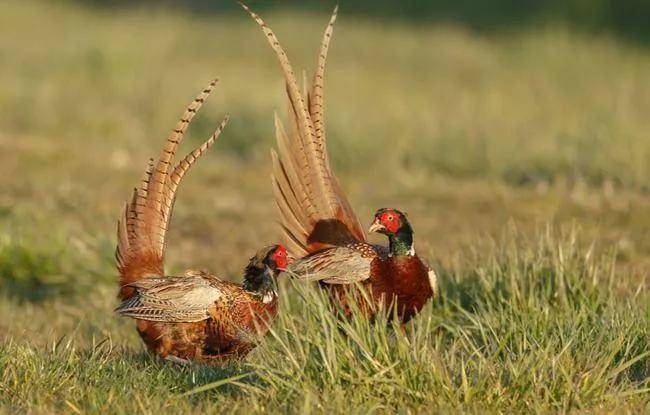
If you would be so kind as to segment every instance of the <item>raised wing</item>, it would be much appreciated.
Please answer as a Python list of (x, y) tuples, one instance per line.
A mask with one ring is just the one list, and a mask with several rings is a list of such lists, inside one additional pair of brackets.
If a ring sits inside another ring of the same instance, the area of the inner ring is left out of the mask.
[(364, 232), (331, 170), (327, 152), (324, 122), (323, 97), (324, 72), (327, 54), (337, 12), (336, 8), (325, 31), (318, 59), (317, 68), (306, 103), (300, 90), (288, 57), (274, 34), (259, 17), (243, 4), (244, 8), (262, 28), (271, 46), (275, 51), (284, 74), (289, 105), (288, 115), (289, 127), (288, 133), (276, 115), (275, 121), (278, 152), (272, 151), (273, 169), (273, 184), (276, 203), (280, 211), (284, 242), (295, 255), (300, 257), (327, 247), (338, 246), (365, 241)]
[(212, 91), (217, 82), (216, 78), (194, 99), (168, 137), (166, 144), (158, 161), (150, 160), (140, 186), (134, 189), (131, 200), (127, 203), (122, 218), (118, 221), (116, 257), (117, 268), (120, 273), (121, 297), (126, 299), (134, 290), (126, 286), (147, 275), (164, 275), (164, 260), (165, 236), (171, 216), (178, 184), (194, 162), (209, 149), (219, 136), (228, 120), (227, 114), (219, 127), (208, 140), (191, 152), (174, 166), (172, 166), (173, 158), (192, 119)]
[(115, 311), (121, 315), (142, 320), (162, 322), (194, 322), (204, 320), (210, 317), (209, 310), (214, 308), (220, 302), (227, 302), (232, 294), (232, 286), (214, 277), (209, 278), (192, 275), (180, 277), (147, 277), (127, 285), (135, 289), (135, 294), (121, 304)]
[(315, 280), (330, 284), (349, 284), (365, 280), (370, 278), (371, 264), (376, 255), (370, 245), (364, 244), (360, 244), (366, 249), (357, 249), (346, 247), (335, 247), (322, 250), (298, 260), (289, 266), (288, 273), (302, 280), (313, 281)]

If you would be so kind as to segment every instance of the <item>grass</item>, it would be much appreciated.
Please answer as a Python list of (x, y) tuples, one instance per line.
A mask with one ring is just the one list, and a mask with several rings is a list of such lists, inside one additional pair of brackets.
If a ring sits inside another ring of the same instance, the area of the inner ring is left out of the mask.
[[(149, 157), (157, 153), (183, 107), (215, 75), (223, 80), (190, 130), (188, 148), (209, 134), (227, 110), (233, 118), (213, 152), (198, 164), (182, 185), (169, 236), (168, 273), (198, 265), (235, 280), (252, 251), (278, 238), (269, 179), (273, 109), (284, 109), (281, 76), (258, 28), (244, 16), (198, 16), (168, 9), (91, 9), (80, 5), (9, 1), (0, 15), (0, 350), (0, 413), (306, 412), (640, 412), (648, 410), (650, 380), (650, 311), (647, 287), (650, 265), (650, 193), (650, 127), (646, 115), (650, 94), (650, 51), (605, 35), (588, 36), (554, 25), (488, 35), (453, 26), (412, 26), (348, 18), (342, 9), (333, 44), (327, 78), (328, 139), (335, 169), (364, 225), (376, 208), (392, 204), (407, 211), (415, 227), (417, 250), (431, 260), (440, 274), (442, 296), (409, 325), (406, 335), (382, 324), (371, 326), (359, 319), (340, 325), (317, 290), (285, 281), (282, 287), (282, 312), (271, 333), (244, 363), (221, 368), (176, 368), (146, 354), (130, 321), (117, 319), (111, 311), (117, 303), (113, 257), (115, 219)], [(312, 65), (325, 15), (264, 13), (288, 50), (296, 67)]]
[[(594, 256), (593, 251), (578, 244), (573, 233), (559, 238), (548, 231), (537, 242), (523, 242), (512, 236), (486, 252), (476, 253), (461, 268), (445, 270), (441, 276), (444, 283), (441, 300), (427, 307), (405, 334), (387, 324), (371, 325), (361, 317), (340, 324), (323, 293), (308, 286), (283, 283), (282, 312), (271, 333), (246, 362), (224, 368), (177, 368), (159, 361), (136, 348), (116, 345), (114, 337), (135, 339), (124, 322), (106, 322), (98, 310), (84, 311), (85, 319), (73, 322), (74, 328), (55, 342), (37, 347), (29, 341), (5, 340), (0, 355), (4, 393), (1, 402), (9, 409), (81, 410), (92, 413), (108, 411), (119, 413), (233, 409), (237, 412), (261, 411), (354, 412), (409, 410), (420, 412), (431, 410), (560, 411), (598, 407), (639, 410), (650, 391), (650, 313), (650, 309), (639, 291), (622, 300), (615, 295), (617, 283), (612, 255)], [(111, 302), (99, 292), (92, 293), (99, 303)], [(24, 316), (15, 316), (17, 326)], [(108, 335), (97, 335), (110, 327)], [(44, 312), (30, 309), (29, 314)]]

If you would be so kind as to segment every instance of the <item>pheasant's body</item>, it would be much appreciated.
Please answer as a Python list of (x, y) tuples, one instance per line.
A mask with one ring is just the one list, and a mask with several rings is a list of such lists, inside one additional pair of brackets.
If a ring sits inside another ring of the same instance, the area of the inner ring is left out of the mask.
[[(149, 349), (162, 357), (174, 356), (183, 359), (205, 361), (221, 361), (243, 357), (254, 348), (257, 339), (265, 334), (277, 313), (277, 292), (271, 291), (261, 294), (246, 291), (242, 285), (221, 280), (214, 276), (202, 272), (188, 271), (184, 277), (145, 278), (136, 283), (136, 293), (117, 310), (120, 314), (138, 319), (137, 324), (138, 332)], [(194, 304), (201, 303), (199, 297), (213, 297), (214, 301), (205, 305), (205, 310), (195, 310), (182, 312), (185, 306), (180, 304), (161, 305), (162, 301), (154, 295), (151, 291), (162, 291), (166, 297), (195, 297)], [(202, 317), (200, 321), (184, 322), (173, 320), (191, 320)], [(156, 308), (146, 303), (155, 302)]]
[[(360, 311), (372, 318), (380, 305), (391, 311), (393, 307), (397, 307), (397, 314), (403, 323), (407, 322), (422, 309), (428, 300), (433, 296), (436, 286), (435, 275), (427, 265), (417, 256), (390, 256), (386, 248), (365, 243), (355, 243), (346, 245), (366, 258), (370, 258), (369, 277), (358, 282), (372, 298), (372, 303), (368, 304), (364, 296), (351, 289), (351, 285), (341, 284), (332, 284), (321, 281), (319, 285), (330, 291), (348, 318), (353, 311), (349, 301), (353, 298)], [(299, 260), (291, 269), (298, 270), (300, 274), (305, 275), (319, 271), (315, 269), (300, 269), (302, 262), (308, 261), (309, 256), (303, 260)], [(314, 258), (325, 256), (323, 251), (318, 251), (313, 254)], [(356, 277), (343, 277), (350, 280)], [(388, 317), (393, 318), (391, 312)]]
[[(299, 259), (289, 268), (296, 277), (306, 280), (315, 280), (332, 292), (335, 299), (339, 301), (346, 314), (350, 313), (351, 296), (355, 298), (363, 312), (372, 317), (382, 303), (389, 307), (396, 306), (401, 322), (408, 322), (438, 290), (435, 274), (413, 250), (413, 231), (403, 213), (393, 209), (383, 209), (377, 212), (371, 231), (383, 233), (389, 237), (389, 249), (368, 245), (363, 229), (331, 169), (327, 151), (323, 96), (325, 63), (336, 17), (336, 9), (325, 31), (318, 56), (317, 67), (312, 84), (305, 97), (300, 89), (288, 57), (276, 36), (260, 17), (242, 4), (261, 27), (278, 59), (284, 75), (289, 106), (288, 117), (290, 126), (286, 130), (277, 116), (275, 121), (278, 153), (272, 152), (274, 194), (279, 211), (284, 242)], [(349, 287), (358, 282), (366, 287), (371, 296), (371, 305)]]
[(173, 158), (190, 122), (216, 84), (216, 79), (191, 103), (170, 135), (158, 161), (150, 161), (141, 185), (134, 190), (132, 200), (127, 203), (123, 216), (118, 223), (118, 242), (116, 252), (117, 267), (120, 274), (120, 296), (123, 302), (116, 310), (119, 314), (136, 319), (138, 332), (149, 349), (164, 358), (202, 361), (216, 363), (245, 356), (254, 346), (259, 335), (264, 335), (277, 313), (277, 299), (275, 276), (287, 266), (286, 249), (279, 244), (260, 249), (245, 269), (243, 285), (225, 281), (205, 272), (189, 271), (182, 277), (164, 276), (165, 235), (169, 225), (177, 189), (182, 179), (194, 162), (206, 152), (216, 140), (227, 121), (227, 116), (215, 133), (203, 144), (173, 166)]
[(433, 295), (433, 291), (429, 277), (430, 269), (416, 256), (407, 256), (403, 257), (385, 257), (376, 259), (373, 263), (369, 280), (375, 302), (385, 301), (389, 309), (393, 304), (389, 301), (396, 301), (397, 313), (402, 322), (406, 323), (423, 308), (426, 303)]

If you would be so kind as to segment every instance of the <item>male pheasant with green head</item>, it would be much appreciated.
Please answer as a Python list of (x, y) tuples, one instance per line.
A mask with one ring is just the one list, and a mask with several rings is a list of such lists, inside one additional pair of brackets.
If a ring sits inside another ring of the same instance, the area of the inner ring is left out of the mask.
[[(318, 280), (322, 286), (330, 290), (347, 315), (351, 314), (350, 302), (352, 294), (356, 298), (362, 311), (373, 317), (381, 304), (390, 308), (395, 307), (402, 323), (409, 321), (437, 291), (437, 280), (434, 271), (416, 254), (413, 243), (413, 230), (405, 214), (396, 209), (378, 209), (369, 231), (385, 234), (390, 242), (388, 248), (369, 244), (358, 220), (330, 167), (326, 144), (323, 98), (324, 68), (337, 10), (336, 9), (325, 31), (318, 58), (317, 67), (310, 90), (303, 96), (288, 58), (277, 38), (260, 17), (241, 4), (262, 28), (280, 63), (285, 79), (289, 107), (288, 115), (290, 129), (286, 130), (276, 115), (275, 123), (278, 153), (272, 152), (274, 194), (279, 209), (282, 232), (286, 245), (299, 258), (288, 270), (304, 280)], [(348, 289), (354, 283), (361, 283), (370, 294), (369, 301)]]
[(138, 332), (149, 349), (164, 358), (183, 363), (192, 360), (208, 363), (218, 363), (245, 356), (254, 347), (259, 336), (265, 334), (276, 315), (278, 299), (275, 280), (279, 272), (284, 271), (288, 265), (286, 249), (280, 245), (273, 245), (262, 248), (251, 258), (244, 271), (244, 285), (226, 281), (206, 272), (189, 270), (182, 276), (167, 276), (164, 271), (165, 236), (171, 216), (178, 185), (193, 163), (207, 151), (219, 136), (227, 121), (227, 115), (213, 136), (172, 167), (173, 158), (190, 122), (216, 84), (216, 79), (192, 102), (170, 135), (158, 161), (150, 161), (141, 185), (135, 189), (118, 224), (118, 243), (116, 251), (116, 261), (120, 276), (120, 296), (123, 302), (116, 310), (118, 314), (136, 319)]

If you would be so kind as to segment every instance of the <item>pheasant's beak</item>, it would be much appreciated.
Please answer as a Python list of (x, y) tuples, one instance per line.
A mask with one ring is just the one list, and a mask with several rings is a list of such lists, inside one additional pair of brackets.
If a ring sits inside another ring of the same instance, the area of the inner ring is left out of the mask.
[(386, 229), (384, 225), (380, 223), (378, 219), (375, 219), (368, 230), (369, 233), (378, 232), (379, 232)]

